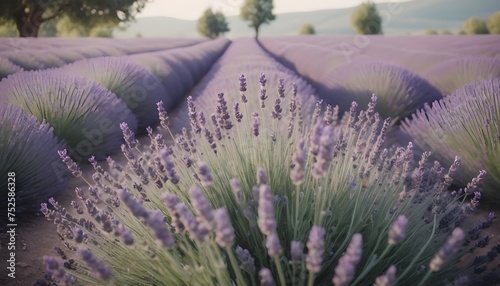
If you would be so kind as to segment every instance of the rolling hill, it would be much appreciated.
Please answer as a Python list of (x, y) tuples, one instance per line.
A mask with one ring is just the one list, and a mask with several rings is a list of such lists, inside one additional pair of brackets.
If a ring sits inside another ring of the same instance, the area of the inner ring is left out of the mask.
[[(449, 30), (457, 32), (467, 18), (474, 16), (485, 18), (494, 12), (500, 10), (500, 1), (496, 0), (416, 0), (395, 4), (386, 3), (378, 4), (378, 8), (384, 19), (384, 34), (417, 34), (429, 28), (440, 30)], [(309, 23), (313, 24), (318, 34), (355, 34), (350, 24), (350, 15), (355, 8), (347, 8), (343, 9), (324, 10), (309, 12), (278, 14), (276, 20), (269, 25), (261, 26), (261, 36), (295, 35), (303, 23)], [(198, 37), (196, 30), (196, 21), (183, 20), (167, 17), (144, 17), (131, 24), (126, 31), (114, 31), (114, 37), (134, 37), (139, 33), (145, 37)], [(233, 38), (253, 35), (253, 30), (247, 27), (247, 23), (243, 21), (237, 16), (227, 17), (231, 31), (225, 36)]]

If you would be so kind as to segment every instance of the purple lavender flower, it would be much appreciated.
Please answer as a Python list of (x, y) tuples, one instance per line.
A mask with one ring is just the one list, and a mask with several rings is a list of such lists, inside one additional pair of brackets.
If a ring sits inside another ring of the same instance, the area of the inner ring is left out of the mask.
[(237, 121), (237, 122), (241, 122), (242, 118), (243, 118), (243, 114), (240, 112), (239, 103), (235, 103), (234, 106), (235, 117)]
[(276, 257), (280, 255), (282, 251), (278, 235), (276, 231), (270, 235), (266, 237), (266, 247), (268, 251), (268, 255), (271, 257)]
[(316, 157), (316, 162), (313, 167), (313, 177), (319, 178), (325, 175), (333, 158), (333, 152), (334, 142), (333, 131), (331, 126), (327, 125), (322, 128), (321, 135), (319, 143), (318, 155)]
[(67, 149), (62, 150), (58, 151), (57, 151), (60, 157), (67, 167), (72, 173), (74, 177), (80, 177), (82, 174), (82, 172), (80, 168), (67, 154)]
[(175, 240), (171, 234), (166, 227), (165, 218), (163, 214), (159, 209), (155, 211), (149, 211), (147, 219), (147, 224), (155, 234), (158, 243), (161, 247), (165, 247), (170, 249), (175, 245)]
[(259, 186), (268, 183), (266, 173), (264, 169), (262, 168), (258, 168), (257, 173), (257, 185)]
[(254, 258), (253, 258), (248, 250), (242, 248), (238, 245), (235, 250), (237, 257), (241, 264), (240, 263), (240, 268), (245, 271), (252, 275), (255, 274), (255, 270)]
[(391, 265), (388, 269), (384, 275), (377, 277), (375, 282), (374, 286), (392, 286), (396, 285), (396, 267), (393, 265)]
[(207, 164), (201, 161), (198, 161), (197, 163), (198, 169), (198, 173), (201, 180), (201, 183), (203, 187), (208, 188), (212, 187), (214, 183), (214, 180), (212, 175), (209, 169)]
[(216, 242), (222, 247), (231, 247), (234, 243), (235, 237), (234, 230), (231, 224), (229, 217), (225, 208), (218, 208), (214, 213)]
[(273, 234), (276, 230), (277, 224), (274, 215), (273, 200), (270, 187), (265, 184), (261, 184), (259, 190), (259, 194), (258, 217), (258, 226), (262, 233), (268, 236)]
[(124, 139), (127, 144), (129, 148), (133, 149), (137, 147), (139, 142), (137, 141), (139, 140), (135, 139), (135, 134), (131, 131), (126, 122), (123, 122), (119, 124), (122, 131)]
[(389, 231), (389, 236), (388, 243), (392, 245), (398, 244), (406, 238), (406, 231), (408, 223), (408, 219), (403, 215), (401, 215), (397, 217), (397, 219), (392, 224)]
[[(193, 239), (197, 239), (198, 226), (198, 222), (189, 209), (185, 204), (180, 202), (175, 206), (175, 210), (178, 215), (180, 221)], [(199, 241), (202, 242), (204, 241)]]
[(167, 113), (164, 108), (163, 101), (159, 101), (157, 104), (157, 108), (160, 122), (160, 124), (164, 129), (168, 129), (168, 121), (169, 117), (168, 117)]
[(253, 112), (255, 113), (252, 113), (252, 124), (253, 134), (256, 136), (260, 135), (259, 134), (259, 124), (260, 126), (259, 114), (257, 112)]
[(98, 278), (103, 280), (107, 280), (111, 279), (112, 275), (112, 273), (108, 266), (106, 265), (88, 249), (84, 247), (79, 247), (78, 252), (80, 256), (87, 265), (91, 270), (93, 274), (97, 276)]
[(243, 200), (243, 194), (241, 188), (241, 186), (238, 180), (236, 179), (231, 179), (230, 182), (231, 187), (235, 196), (236, 199), (240, 204)]
[(60, 259), (50, 256), (45, 256), (44, 255), (43, 260), (47, 274), (48, 273), (53, 277), (59, 279), (63, 278), (66, 274), (66, 270), (64, 268), (63, 263)]
[(147, 219), (148, 215), (148, 213), (144, 207), (134, 199), (131, 196), (128, 190), (124, 189), (121, 189), (117, 191), (120, 198), (125, 204), (131, 210), (133, 215), (138, 218), (142, 218)]
[(284, 98), (285, 96), (285, 90), (284, 83), (284, 79), (279, 79), (278, 88), (278, 94), (280, 98)]
[(173, 194), (167, 193), (162, 197), (162, 199), (165, 205), (171, 216), (172, 221), (171, 223), (177, 233), (180, 233), (185, 230), (185, 226), (183, 224), (180, 219), (180, 215), (176, 209), (176, 205), (180, 202), (177, 196)]
[(242, 74), (239, 78), (240, 86), (239, 90), (242, 92), (248, 91), (247, 90), (247, 84), (245, 76)]
[(308, 252), (305, 260), (306, 264), (306, 268), (310, 271), (316, 273), (320, 271), (321, 269), (325, 244), (324, 241), (325, 229), (319, 226), (313, 225), (309, 235), (309, 237), (306, 245), (308, 249)]
[(446, 242), (440, 249), (433, 258), (430, 263), (430, 269), (434, 272), (438, 271), (442, 268), (443, 264), (449, 260), (458, 252), (464, 241), (465, 235), (462, 229), (458, 228), (455, 228), (450, 236)]
[(167, 177), (173, 184), (177, 184), (179, 182), (180, 178), (178, 174), (176, 172), (174, 168), (175, 167), (173, 162), (170, 157), (169, 152), (167, 149), (168, 148), (164, 148), (160, 150), (160, 158), (161, 162), (165, 167), (165, 173)]
[(260, 286), (274, 286), (275, 284), (272, 275), (271, 271), (267, 268), (262, 268), (259, 272), (260, 282)]
[(335, 274), (332, 280), (335, 286), (347, 286), (351, 281), (354, 277), (356, 265), (360, 262), (362, 253), (362, 238), (361, 234), (357, 233), (353, 235), (350, 243), (345, 254), (339, 259), (337, 267), (335, 269)]
[(189, 191), (189, 195), (191, 196), (191, 200), (193, 207), (197, 214), (207, 225), (211, 229), (212, 225), (214, 225), (214, 218), (213, 211), (212, 207), (210, 203), (199, 188), (195, 186), (192, 186)]
[(291, 243), (291, 261), (294, 263), (301, 263), (303, 258), (303, 246), (302, 242), (292, 240)]

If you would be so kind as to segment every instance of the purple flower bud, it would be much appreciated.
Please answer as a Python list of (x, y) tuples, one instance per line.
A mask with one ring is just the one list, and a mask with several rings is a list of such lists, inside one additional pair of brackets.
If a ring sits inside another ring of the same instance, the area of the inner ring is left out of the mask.
[(313, 225), (309, 235), (308, 240), (306, 245), (308, 249), (308, 252), (305, 260), (306, 264), (306, 268), (310, 271), (316, 273), (320, 271), (321, 269), (323, 258), (324, 248), (325, 246), (324, 241), (325, 229), (319, 226)]
[(278, 93), (279, 97), (284, 98), (285, 96), (285, 90), (284, 83), (284, 79), (279, 79), (278, 88)]
[(478, 189), (478, 185), (479, 185), (486, 175), (488, 173), (484, 170), (481, 170), (477, 176), (471, 180), (472, 181), (468, 183), (467, 186), (464, 191), (465, 191), (466, 195), (469, 195), (476, 191)]
[(191, 196), (191, 200), (193, 207), (197, 214), (207, 225), (210, 230), (214, 222), (213, 210), (210, 203), (199, 188), (195, 186), (192, 186), (189, 191), (189, 195)]
[(388, 269), (384, 275), (377, 277), (375, 282), (374, 286), (392, 286), (396, 285), (396, 267), (393, 265), (391, 265)]
[(53, 277), (59, 279), (63, 278), (66, 274), (66, 269), (65, 271), (63, 263), (60, 259), (50, 256), (44, 256), (43, 259), (46, 271), (49, 274)]
[(327, 172), (333, 157), (334, 138), (333, 133), (331, 126), (327, 125), (322, 128), (319, 144), (318, 156), (316, 158), (316, 162), (313, 167), (313, 177), (318, 178), (323, 177)]
[(274, 216), (273, 201), (270, 187), (264, 184), (259, 187), (259, 194), (258, 217), (258, 226), (262, 233), (269, 236), (275, 232), (277, 224)]
[(231, 187), (236, 198), (239, 203), (241, 203), (243, 200), (243, 195), (239, 181), (236, 179), (231, 179), (230, 182)]
[(87, 236), (83, 231), (81, 228), (76, 227), (74, 230), (74, 240), (78, 243), (82, 243)]
[(168, 120), (169, 118), (166, 111), (165, 112), (164, 106), (162, 101), (161, 101), (157, 103), (157, 108), (159, 116), (160, 122), (160, 124), (163, 128), (168, 129)]
[(242, 122), (241, 121), (243, 117), (243, 114), (241, 114), (239, 106), (239, 103), (235, 103), (234, 106), (235, 117), (238, 122)]
[(247, 90), (247, 84), (245, 76), (242, 74), (239, 78), (240, 86), (239, 90), (242, 92), (248, 91)]
[(126, 190), (125, 189), (121, 189), (117, 191), (120, 198), (125, 204), (132, 212), (133, 215), (138, 218), (142, 218), (141, 217), (146, 219), (148, 217), (148, 213), (144, 207), (139, 203), (131, 197), (130, 193)]
[(123, 122), (119, 124), (122, 131), (124, 139), (127, 144), (129, 148), (133, 149), (137, 147), (139, 142), (138, 141), (135, 137), (135, 135), (130, 129), (127, 123)]
[(446, 242), (440, 249), (431, 261), (430, 264), (430, 269), (434, 272), (439, 271), (445, 262), (449, 260), (458, 252), (464, 241), (465, 235), (462, 229), (458, 228), (455, 228), (450, 236)]
[(253, 112), (255, 113), (252, 113), (252, 124), (253, 134), (256, 136), (260, 135), (259, 134), (259, 125), (260, 123), (259, 118), (259, 114), (257, 112)]
[(408, 219), (403, 215), (401, 215), (397, 217), (396, 221), (393, 222), (389, 231), (389, 238), (388, 243), (392, 245), (398, 244), (406, 238), (406, 230), (408, 223)]
[(189, 209), (184, 203), (180, 202), (175, 206), (175, 210), (179, 217), (179, 219), (185, 227), (185, 229), (189, 232), (192, 239), (197, 239), (198, 223), (192, 213)]
[(259, 272), (260, 282), (260, 286), (274, 286), (275, 284), (272, 275), (271, 271), (267, 268), (262, 268)]
[(282, 251), (278, 235), (276, 231), (275, 232), (268, 236), (267, 235), (266, 242), (266, 247), (268, 251), (268, 255), (271, 257), (276, 257), (280, 255)]
[(206, 188), (212, 187), (214, 182), (213, 177), (208, 167), (205, 162), (199, 161), (197, 163), (198, 168), (199, 176), (200, 177), (202, 186)]
[(71, 171), (73, 176), (76, 177), (80, 177), (82, 174), (82, 172), (79, 166), (68, 156), (67, 155), (67, 150), (65, 149), (63, 150), (59, 150), (58, 153), (63, 162), (66, 164), (67, 168)]
[(103, 280), (107, 280), (111, 279), (112, 275), (112, 273), (110, 269), (97, 257), (88, 249), (84, 247), (79, 247), (78, 252), (83, 261), (84, 261), (91, 270), (93, 274), (97, 276), (98, 278)]
[(177, 184), (178, 183), (180, 179), (174, 168), (175, 167), (173, 162), (171, 158), (170, 157), (168, 148), (164, 148), (160, 150), (160, 158), (161, 162), (165, 167), (165, 173), (167, 177), (173, 184)]
[(231, 247), (234, 243), (235, 237), (234, 230), (231, 224), (229, 217), (225, 208), (218, 208), (214, 213), (216, 242), (222, 247)]
[(157, 239), (157, 243), (162, 247), (166, 247), (166, 248), (170, 249), (175, 245), (175, 240), (171, 234), (166, 227), (165, 218), (163, 214), (159, 209), (155, 211), (150, 211), (147, 218), (147, 224), (155, 234)]
[(259, 186), (268, 183), (266, 173), (264, 169), (262, 168), (258, 168), (257, 173), (257, 185)]
[(254, 274), (256, 269), (255, 270), (254, 259), (250, 253), (247, 249), (244, 249), (237, 245), (236, 249), (236, 253), (237, 257), (241, 264), (240, 263), (240, 268), (245, 271), (252, 275)]
[(301, 263), (303, 258), (303, 246), (302, 242), (298, 241), (293, 241), (292, 239), (291, 244), (291, 261), (294, 263)]
[(360, 262), (362, 253), (362, 235), (356, 232), (353, 236), (345, 254), (339, 259), (338, 264), (335, 269), (335, 274), (332, 280), (333, 284), (337, 286), (347, 286), (351, 281), (354, 277), (356, 265)]

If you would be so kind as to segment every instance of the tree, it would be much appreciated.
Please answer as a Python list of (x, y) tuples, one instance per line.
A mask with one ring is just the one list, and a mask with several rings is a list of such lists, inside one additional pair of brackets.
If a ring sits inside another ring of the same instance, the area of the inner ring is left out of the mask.
[(438, 35), (438, 32), (435, 30), (430, 28), (425, 31), (425, 35)]
[(475, 17), (471, 17), (464, 23), (464, 27), (463, 29), (465, 33), (470, 35), (475, 34), (488, 34), (489, 32), (487, 27), (485, 21), (479, 18)]
[(360, 5), (351, 15), (351, 23), (356, 33), (366, 35), (379, 34), (383, 34), (382, 27), (382, 19), (378, 12), (375, 3), (368, 2)]
[(262, 24), (266, 24), (271, 21), (275, 20), (276, 16), (272, 12), (274, 7), (273, 0), (246, 0), (241, 8), (240, 16), (243, 20), (250, 21), (249, 27), (254, 28), (255, 32), (255, 37), (257, 40), (259, 33), (259, 29)]
[(197, 25), (197, 31), (202, 35), (213, 39), (218, 37), (219, 35), (229, 31), (228, 24), (225, 17), (221, 12), (213, 13), (212, 9), (208, 8), (198, 20)]
[(64, 15), (68, 17), (75, 23), (86, 25), (91, 21), (94, 23), (111, 23), (117, 24), (130, 21), (134, 19), (135, 15), (141, 11), (149, 0), (22, 0), (0, 0), (0, 24), (10, 23), (14, 23), (18, 31), (19, 36), (24, 37), (37, 37), (42, 23), (53, 19), (57, 19)]
[(300, 28), (299, 33), (301, 35), (314, 35), (316, 33), (313, 25), (309, 23), (306, 23)]
[(488, 29), (490, 34), (500, 34), (500, 11), (498, 11), (490, 15), (486, 22), (487, 28)]

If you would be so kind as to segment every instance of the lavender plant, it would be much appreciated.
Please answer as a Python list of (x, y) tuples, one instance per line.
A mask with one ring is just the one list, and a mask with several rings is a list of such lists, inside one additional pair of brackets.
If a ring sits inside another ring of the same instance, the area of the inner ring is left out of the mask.
[(500, 184), (500, 148), (498, 144), (500, 133), (500, 78), (466, 85), (449, 96), (434, 104), (432, 108), (428, 106), (414, 114), (412, 120), (405, 120), (400, 129), (411, 138), (422, 149), (431, 149), (435, 158), (446, 164), (452, 164), (456, 154), (460, 153), (462, 165), (455, 178), (456, 182), (466, 187), (466, 193), (471, 195), (477, 190), (477, 186), (469, 185), (466, 178), (475, 176), (479, 168), (484, 168), (488, 174), (477, 178), (484, 181), (483, 186), (484, 197), (494, 204), (500, 205), (500, 192), (498, 188)]
[[(58, 157), (56, 151), (64, 147), (53, 135), (53, 129), (45, 122), (40, 124), (35, 117), (30, 115), (20, 107), (3, 103), (0, 107), (0, 182), (1, 189), (0, 202), (2, 206), (2, 220), (7, 219), (7, 209), (14, 207), (17, 213), (38, 211), (40, 203), (64, 190), (67, 186), (68, 182), (67, 170)], [(15, 203), (8, 206), (8, 189), (15, 189)]]
[(65, 142), (69, 155), (80, 162), (92, 155), (104, 158), (106, 155), (117, 151), (123, 141), (119, 123), (126, 122), (130, 130), (135, 131), (137, 127), (137, 121), (125, 104), (112, 93), (97, 83), (82, 77), (68, 75), (56, 70), (40, 71), (22, 72), (11, 75), (0, 82), (0, 102), (19, 105), (30, 114), (35, 115), (40, 122), (47, 122), (54, 129), (54, 133), (61, 142)]
[(22, 71), (22, 68), (14, 64), (6, 58), (0, 56), (0, 80), (6, 77), (11, 74), (13, 74), (19, 71)]
[(141, 132), (148, 126), (156, 126), (158, 123), (158, 119), (154, 112), (156, 106), (156, 102), (167, 99), (165, 90), (158, 79), (145, 69), (131, 62), (124, 58), (110, 57), (103, 57), (84, 60), (73, 63), (62, 68), (62, 72), (66, 72), (78, 75), (83, 76), (104, 86), (123, 100), (138, 120), (138, 127)]
[(416, 74), (396, 65), (384, 62), (353, 62), (337, 68), (323, 78), (322, 82), (326, 82), (324, 88), (318, 89), (318, 93), (327, 101), (333, 105), (339, 105), (340, 111), (345, 111), (349, 109), (350, 103), (353, 100), (362, 106), (368, 104), (373, 93), (377, 96), (378, 102), (376, 110), (382, 117), (391, 117), (396, 122), (403, 119), (414, 112), (418, 109), (423, 107), (425, 103), (429, 103), (442, 98), (440, 92), (425, 80)]
[(445, 95), (449, 95), (465, 85), (477, 82), (496, 78), (500, 77), (500, 60), (496, 58), (482, 57), (463, 57), (465, 58), (452, 59), (435, 66), (427, 71), (423, 76), (426, 78)]
[[(127, 135), (122, 150), (128, 164), (122, 167), (110, 158), (108, 171), (92, 161), (95, 171), (87, 190), (76, 188), (78, 201), (74, 201), (71, 208), (63, 208), (54, 199), (41, 206), (42, 214), (55, 222), (66, 247), (59, 258), (45, 257), (47, 270), (56, 280), (90, 285), (123, 284), (146, 285), (351, 285), (424, 285), (431, 281), (442, 284), (453, 283), (457, 275), (468, 275), (469, 281), (482, 282), (478, 267), (486, 267), (488, 273), (500, 249), (495, 244), (486, 256), (478, 256), (473, 263), (457, 264), (459, 258), (487, 245), (482, 230), (492, 225), (496, 215), (492, 214), (478, 225), (469, 225), (468, 216), (476, 208), (478, 198), (463, 203), (463, 191), (446, 192), (457, 164), (447, 169), (438, 163), (428, 163), (429, 153), (425, 152), (419, 162), (413, 162), (413, 145), (382, 150), (390, 119), (383, 121), (374, 110), (378, 99), (374, 96), (367, 109), (358, 112), (356, 103), (352, 103), (345, 124), (335, 125), (335, 112), (315, 117), (309, 123), (298, 108), (300, 102), (294, 86), (268, 82), (262, 73), (258, 85), (269, 96), (266, 100), (280, 99), (281, 111), (271, 104), (262, 105), (262, 96), (246, 94), (248, 84), (244, 75), (237, 79), (240, 87), (230, 98), (247, 98), (238, 103), (243, 107), (234, 111), (227, 108), (226, 95), (218, 94), (214, 117), (201, 116), (200, 106), (188, 98), (190, 133), (186, 130), (170, 145), (149, 127), (150, 145), (141, 147)], [(168, 129), (168, 116), (160, 102), (158, 108), (161, 126)], [(67, 266), (63, 274), (61, 263), (51, 263), (63, 259)]]

